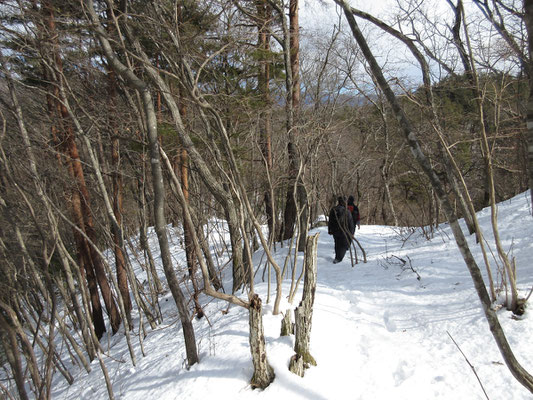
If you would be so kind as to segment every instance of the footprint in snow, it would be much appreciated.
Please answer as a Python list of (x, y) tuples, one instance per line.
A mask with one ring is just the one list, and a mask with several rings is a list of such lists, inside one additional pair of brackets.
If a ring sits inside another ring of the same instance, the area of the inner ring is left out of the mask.
[(413, 375), (413, 369), (409, 367), (409, 365), (404, 361), (400, 361), (393, 375), (395, 380), (396, 386), (400, 385), (409, 378)]
[(397, 329), (396, 323), (390, 318), (390, 312), (388, 311), (386, 311), (383, 317), (386, 329), (390, 332), (395, 332)]

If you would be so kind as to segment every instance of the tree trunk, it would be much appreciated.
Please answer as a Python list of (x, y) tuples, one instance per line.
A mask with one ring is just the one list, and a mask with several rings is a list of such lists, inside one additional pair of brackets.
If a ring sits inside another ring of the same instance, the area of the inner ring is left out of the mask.
[[(39, 368), (33, 347), (22, 327), (22, 323), (19, 318), (17, 312), (13, 309), (21, 306), (17, 304), (7, 304), (0, 300), (0, 326), (2, 328), (8, 329), (11, 344), (15, 344), (14, 351), (16, 353), (20, 345), (20, 352), (24, 355), (25, 361), (25, 370), (30, 375), (36, 397), (39, 398), (38, 392), (41, 387), (41, 382), (42, 382)], [(14, 356), (20, 361), (19, 356)], [(15, 337), (15, 343), (12, 342)]]
[[(294, 226), (297, 219), (297, 213), (295, 187), (298, 173), (299, 159), (295, 143), (294, 120), (294, 115), (295, 109), (293, 105), (295, 98), (293, 95), (294, 84), (293, 83), (293, 66), (297, 67), (296, 63), (300, 59), (292, 57), (291, 49), (293, 44), (291, 40), (291, 27), (288, 26), (286, 19), (285, 11), (279, 7), (278, 3), (271, 0), (269, 1), (276, 9), (280, 17), (283, 30), (283, 52), (285, 68), (286, 104), (286, 121), (287, 143), (288, 161), (286, 195), (284, 214), (280, 229), (280, 234), (279, 238), (281, 241), (290, 239), (294, 233)], [(294, 0), (291, 0), (289, 11), (294, 19)], [(299, 93), (295, 99), (299, 102)], [(293, 21), (297, 21), (297, 16)]]
[[(37, 195), (45, 209), (51, 235), (55, 241), (60, 241), (57, 226), (57, 222), (53, 215), (50, 204), (41, 187), (39, 175), (37, 168), (36, 158), (34, 155), (26, 126), (24, 121), (24, 117), (16, 93), (12, 78), (8, 70), (4, 68), (4, 72), (12, 101), (14, 114), (16, 118), (23, 142), (26, 149), (27, 160)], [(64, 280), (69, 290), (69, 295), (64, 296), (66, 301), (70, 301), (78, 320), (78, 326), (81, 331), (81, 335), (86, 346), (90, 359), (94, 359), (94, 347), (89, 336), (85, 316), (81, 309), (78, 299), (75, 293), (75, 284), (67, 260), (60, 256), (64, 269)], [(88, 364), (83, 362), (83, 357), (80, 356), (85, 367), (88, 368)], [(105, 331), (102, 318), (102, 326)], [(84, 284), (82, 279), (80, 283)], [(2, 58), (2, 65), (4, 61)]]
[(264, 195), (265, 213), (267, 217), (267, 222), (269, 230), (269, 240), (272, 241), (275, 237), (274, 231), (275, 227), (274, 206), (272, 192), (272, 182), (271, 178), (272, 168), (272, 127), (271, 120), (272, 114), (271, 107), (272, 103), (270, 93), (270, 40), (271, 8), (266, 0), (260, 0), (256, 3), (258, 14), (258, 47), (262, 55), (260, 62), (260, 70), (258, 78), (258, 88), (262, 98), (261, 107), (265, 111), (261, 112), (260, 125), (260, 136), (261, 150), (266, 169), (266, 177), (264, 191)]
[(25, 387), (25, 379), (22, 364), (18, 347), (17, 338), (13, 328), (9, 326), (8, 322), (4, 317), (2, 313), (0, 313), (0, 329), (2, 333), (0, 335), (5, 355), (10, 365), (20, 398), (22, 400), (29, 400)]
[[(310, 364), (316, 366), (316, 362), (310, 353), (309, 349), (311, 328), (312, 324), (312, 317), (317, 278), (317, 245), (319, 234), (314, 234), (316, 235), (307, 237), (304, 264), (305, 272), (303, 294), (301, 303), (295, 310), (295, 345), (294, 349), (296, 353), (295, 361), (303, 360), (304, 369)], [(295, 372), (289, 367), (291, 371)]]
[[(292, 124), (289, 135), (289, 176), (295, 180), (291, 181), (289, 187), (289, 191), (291, 196), (290, 203), (290, 212), (288, 215), (288, 222), (285, 227), (285, 239), (292, 237), (294, 233), (294, 224), (299, 220), (297, 202), (301, 204), (300, 182), (298, 178), (299, 159), (300, 159), (296, 145), (296, 139), (298, 136), (298, 128), (300, 105), (300, 98), (299, 57), (299, 15), (298, 11), (299, 4), (299, 0), (290, 0), (289, 5), (289, 43), (290, 65), (292, 80), (292, 85), (290, 94), (292, 97), (291, 108), (292, 106)], [(293, 185), (296, 185), (296, 193), (293, 193), (294, 189)], [(300, 235), (305, 242), (305, 236)]]
[(85, 278), (87, 282), (87, 287), (89, 291), (92, 321), (97, 338), (100, 340), (106, 330), (97, 284), (95, 273), (91, 263), (87, 261), (87, 257), (86, 242), (79, 232), (75, 231), (74, 234), (75, 240), (77, 244), (78, 256), (78, 264), (82, 278)]
[[(117, 111), (117, 79), (114, 71), (108, 67), (107, 70), (107, 75), (109, 118), (109, 126), (111, 138), (111, 161), (113, 196), (113, 211), (118, 227), (121, 227), (122, 221), (123, 206), (122, 201), (122, 188), (123, 184), (120, 169), (120, 146), (116, 121)], [(117, 228), (113, 226), (112, 232), (113, 236), (115, 260), (116, 273), (118, 284), (118, 288), (121, 294), (129, 327), (133, 328), (131, 316), (132, 304), (128, 284), (125, 255), (121, 246), (123, 241), (121, 234)], [(112, 24), (112, 14), (108, 11), (108, 22), (107, 29), (111, 35), (114, 30), (114, 24)]]
[[(49, 111), (53, 120), (60, 128), (52, 127), (53, 135), (58, 140), (57, 145), (65, 156), (69, 173), (76, 185), (72, 190), (72, 209), (75, 216), (75, 222), (80, 231), (84, 232), (91, 243), (77, 233), (78, 251), (81, 251), (81, 257), (84, 261), (88, 279), (96, 279), (109, 316), (113, 332), (118, 331), (121, 321), (121, 317), (117, 306), (114, 300), (101, 259), (97, 252), (92, 245), (97, 242), (93, 222), (88, 190), (86, 184), (82, 166), (69, 117), (60, 88), (63, 86), (62, 74), (63, 70), (62, 60), (59, 53), (57, 33), (53, 6), (50, 1), (43, 1), (45, 23), (48, 30), (47, 35), (52, 38), (51, 53), (51, 66), (45, 67), (48, 72), (48, 81), (54, 83), (47, 96)], [(91, 294), (93, 305), (93, 315), (96, 319), (97, 334), (100, 338), (105, 330), (99, 311), (99, 299), (95, 291), (93, 282), (89, 282), (89, 286), (93, 287)], [(94, 276), (91, 272), (90, 268), (94, 268)]]
[(92, 0), (86, 0), (87, 10), (103, 51), (112, 68), (134, 88), (139, 91), (144, 109), (151, 162), (151, 168), (154, 196), (154, 214), (155, 230), (159, 242), (163, 267), (172, 295), (177, 305), (184, 334), (188, 365), (190, 366), (198, 362), (198, 356), (194, 332), (184, 296), (181, 290), (173, 268), (166, 228), (166, 221), (164, 212), (165, 200), (165, 191), (162, 170), (160, 162), (158, 134), (157, 127), (157, 118), (151, 94), (147, 85), (130, 69), (121, 63), (116, 57), (96, 14)]
[[(290, 54), (292, 77), (292, 103), (294, 118), (294, 123), (293, 130), (295, 130), (294, 136), (298, 138), (298, 132), (300, 121), (300, 64), (299, 60), (300, 56), (299, 39), (299, 0), (290, 0), (289, 7)], [(297, 196), (296, 200), (298, 205), (297, 210), (298, 210), (297, 219), (299, 223), (299, 241), (297, 245), (298, 252), (304, 252), (306, 247), (306, 241), (310, 219), (307, 195), (307, 191), (303, 182), (303, 176), (300, 174), (297, 179)], [(297, 169), (300, 163), (295, 163)]]
[[(132, 329), (133, 325), (131, 317), (132, 303), (128, 284), (125, 255), (121, 245), (123, 242), (122, 238), (120, 237), (121, 233), (117, 228), (112, 228), (113, 236), (116, 273), (117, 277), (118, 287), (122, 297), (129, 328)], [(120, 165), (119, 144), (118, 138), (113, 138), (112, 143), (113, 189), (113, 212), (118, 226), (122, 226), (122, 213), (123, 209), (122, 202), (122, 178), (119, 169)]]
[(147, 88), (144, 88), (141, 94), (146, 113), (148, 138), (150, 149), (152, 178), (154, 193), (154, 209), (155, 229), (158, 239), (161, 252), (161, 257), (164, 270), (171, 292), (178, 308), (179, 313), (185, 339), (186, 349), (188, 364), (190, 366), (198, 362), (198, 357), (194, 331), (190, 320), (185, 298), (179, 286), (179, 283), (173, 268), (166, 228), (166, 220), (164, 212), (165, 198), (165, 191), (162, 171), (160, 163), (156, 113), (152, 102), (152, 98)]
[(218, 276), (210, 251), (208, 242), (202, 229), (200, 227), (197, 231), (197, 234), (200, 246), (204, 255), (204, 259), (206, 262), (207, 269), (208, 271), (209, 279), (215, 290), (220, 290), (223, 286)]
[(146, 198), (144, 179), (144, 174), (145, 172), (143, 167), (143, 176), (137, 180), (139, 215), (139, 240), (141, 248), (143, 251), (147, 271), (147, 275), (149, 278), (149, 283), (152, 279), (155, 291), (154, 296), (154, 304), (157, 300), (157, 293), (163, 293), (163, 287), (155, 266), (155, 264), (150, 247), (148, 243), (147, 233)]
[(528, 165), (528, 172), (530, 192), (530, 200), (532, 205), (531, 209), (533, 210), (533, 0), (524, 0), (524, 4), (526, 27), (528, 35), (528, 50), (529, 60), (527, 73), (529, 81), (529, 94), (527, 104), (527, 115), (526, 119), (527, 125), (527, 143)]
[[(198, 284), (196, 278), (196, 260), (198, 256), (192, 239), (192, 231), (194, 227), (189, 225), (186, 221), (185, 217), (183, 216), (184, 239), (187, 264), (189, 275), (193, 288), (193, 299), (195, 307), (195, 311), (197, 318), (202, 318), (204, 314), (198, 299), (199, 293)], [(185, 197), (185, 201), (189, 203), (189, 167), (188, 154), (185, 149), (181, 149), (180, 154), (180, 172), (182, 189)]]
[[(184, 215), (182, 215), (185, 249), (188, 271), (193, 288), (193, 299), (195, 307), (195, 313), (198, 318), (202, 318), (204, 314), (198, 299), (199, 291), (196, 276), (196, 264), (198, 255), (192, 240), (192, 230), (195, 228), (187, 223)], [(176, 169), (180, 168), (178, 173), (175, 174), (181, 178), (180, 182), (184, 196), (186, 202), (189, 204), (189, 158), (187, 150), (183, 148), (178, 150), (179, 155), (176, 158), (177, 162)], [(178, 104), (181, 117), (185, 120), (187, 110), (182, 101)]]
[(264, 389), (269, 386), (275, 377), (273, 369), (269, 364), (267, 360), (262, 316), (262, 304), (261, 300), (257, 294), (254, 294), (250, 302), (249, 313), (249, 320), (250, 332), (249, 341), (251, 350), (252, 360), (254, 367), (254, 373), (251, 380), (251, 385), (253, 389)]
[(225, 214), (228, 225), (228, 230), (230, 235), (231, 251), (231, 256), (233, 260), (232, 267), (232, 276), (233, 278), (232, 293), (236, 293), (247, 281), (245, 268), (243, 260), (243, 247), (242, 243), (244, 239), (239, 228), (237, 216), (237, 212), (235, 209), (225, 208)]
[(291, 310), (289, 308), (282, 319), (280, 336), (288, 336), (292, 334), (294, 334), (294, 325), (292, 322), (291, 314)]

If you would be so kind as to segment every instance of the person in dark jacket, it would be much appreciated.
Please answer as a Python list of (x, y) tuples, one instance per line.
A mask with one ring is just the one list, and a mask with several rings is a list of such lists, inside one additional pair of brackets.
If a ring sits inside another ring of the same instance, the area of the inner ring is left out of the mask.
[(348, 211), (351, 213), (354, 226), (354, 231), (351, 233), (354, 234), (356, 225), (359, 230), (360, 228), (360, 215), (358, 207), (354, 202), (354, 196), (350, 195), (348, 198), (347, 207)]
[(354, 223), (350, 212), (347, 211), (346, 205), (346, 201), (344, 197), (338, 197), (338, 204), (332, 208), (329, 215), (328, 228), (328, 234), (333, 235), (335, 244), (335, 258), (333, 263), (338, 263), (343, 259), (352, 241), (352, 233), (354, 230)]

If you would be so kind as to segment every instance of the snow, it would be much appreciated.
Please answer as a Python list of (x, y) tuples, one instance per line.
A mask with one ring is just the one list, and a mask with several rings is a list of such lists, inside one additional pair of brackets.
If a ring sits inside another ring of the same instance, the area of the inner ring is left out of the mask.
[[(427, 240), (419, 230), (363, 225), (356, 235), (367, 253), (368, 263), (359, 262), (352, 268), (349, 255), (339, 264), (333, 264), (333, 241), (324, 227), (311, 231), (320, 233), (318, 245), (318, 277), (311, 333), (311, 353), (319, 365), (307, 369), (303, 378), (288, 372), (289, 359), (293, 355), (294, 336), (280, 337), (281, 315), (272, 315), (274, 292), (267, 305), (267, 283), (262, 281), (262, 269), (256, 275), (255, 289), (262, 299), (268, 360), (276, 374), (274, 382), (265, 390), (252, 390), (249, 384), (253, 371), (248, 341), (248, 312), (242, 308), (228, 305), (221, 301), (200, 297), (208, 318), (193, 321), (201, 361), (187, 370), (185, 366), (185, 346), (176, 307), (169, 293), (161, 301), (165, 321), (154, 330), (147, 327), (143, 356), (140, 349), (137, 320), (132, 335), (137, 361), (134, 367), (129, 355), (123, 331), (102, 341), (106, 352), (103, 357), (110, 374), (115, 398), (131, 400), (210, 399), (398, 399), (485, 399), (483, 390), (468, 362), (472, 364), (489, 399), (531, 399), (533, 395), (517, 382), (506, 367), (489, 330), (471, 279), (447, 225), (443, 224), (437, 230), (432, 240)], [(533, 222), (528, 194), (523, 193), (499, 205), (499, 228), (504, 247), (517, 262), (520, 296), (527, 297), (533, 282)], [(89, 373), (70, 365), (76, 380), (71, 387), (56, 372), (52, 399), (104, 399), (108, 396), (101, 369), (95, 360)], [(533, 343), (530, 339), (533, 326), (530, 310), (518, 320), (502, 307), (498, 316), (518, 360), (529, 372), (533, 372)], [(479, 212), (480, 221), (493, 253), (495, 248), (491, 240), (490, 209)], [(282, 312), (297, 306), (301, 298), (302, 284), (292, 306), (286, 300), (291, 280), (285, 279), (283, 286)], [(481, 268), (485, 272), (480, 251), (472, 236), (468, 241)], [(178, 239), (173, 238), (176, 261), (183, 258)], [(288, 248), (278, 248), (276, 259), (283, 265)], [(265, 257), (258, 253), (254, 256), (257, 263)], [(494, 270), (497, 263), (491, 257), (491, 265)], [(407, 261), (403, 269), (399, 258)], [(298, 258), (298, 268), (302, 262), (301, 254)], [(229, 278), (225, 286), (231, 290)]]

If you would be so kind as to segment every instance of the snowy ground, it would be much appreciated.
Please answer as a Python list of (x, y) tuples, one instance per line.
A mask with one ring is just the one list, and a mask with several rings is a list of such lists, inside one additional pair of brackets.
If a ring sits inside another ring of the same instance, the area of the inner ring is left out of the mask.
[[(363, 226), (356, 233), (368, 256), (368, 262), (352, 266), (348, 255), (340, 264), (333, 265), (333, 242), (325, 228), (319, 228), (318, 277), (311, 336), (311, 353), (319, 364), (307, 370), (304, 379), (292, 374), (286, 369), (293, 350), (293, 337), (279, 337), (281, 315), (272, 316), (272, 303), (266, 304), (267, 284), (261, 280), (262, 272), (257, 274), (256, 290), (263, 300), (265, 333), (269, 361), (276, 373), (275, 381), (264, 391), (253, 391), (249, 384), (253, 372), (248, 341), (248, 315), (246, 310), (232, 305), (226, 315), (227, 304), (203, 298), (208, 318), (194, 321), (201, 362), (187, 371), (184, 367), (185, 353), (181, 327), (172, 298), (168, 295), (162, 302), (166, 323), (148, 334), (144, 341), (145, 357), (141, 354), (138, 336), (134, 336), (137, 364), (133, 367), (122, 333), (104, 341), (108, 354), (104, 357), (111, 376), (115, 398), (131, 400), (168, 399), (366, 399), (486, 399), (481, 385), (451, 336), (474, 367), (489, 399), (532, 399), (532, 395), (513, 378), (505, 365), (490, 333), (470, 277), (448, 227), (444, 225), (437, 231), (433, 240), (427, 241), (418, 231), (412, 235), (386, 226)], [(520, 294), (527, 297), (533, 283), (533, 224), (527, 196), (522, 194), (499, 206), (500, 232), (505, 248), (517, 260)], [(529, 310), (519, 321), (510, 313), (501, 309), (499, 317), (518, 361), (533, 374), (533, 319)], [(57, 373), (52, 398), (57, 399), (104, 399), (108, 397), (100, 366), (94, 361), (91, 374), (72, 369), (77, 381), (70, 388)], [(490, 210), (484, 210), (478, 215), (486, 234), (490, 233)], [(479, 250), (471, 237), (472, 249), (484, 271)], [(406, 259), (416, 272), (401, 267), (398, 258)], [(286, 248), (277, 252), (277, 259), (283, 263)], [(280, 308), (284, 311), (291, 306), (285, 301)], [(284, 282), (284, 294), (288, 293), (289, 281)], [(302, 297), (296, 296), (293, 309)], [(256, 253), (257, 263), (262, 256)]]

